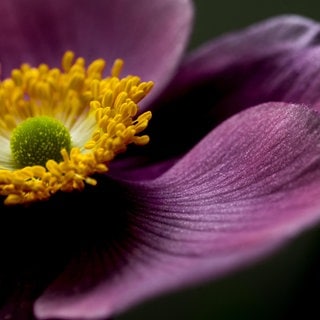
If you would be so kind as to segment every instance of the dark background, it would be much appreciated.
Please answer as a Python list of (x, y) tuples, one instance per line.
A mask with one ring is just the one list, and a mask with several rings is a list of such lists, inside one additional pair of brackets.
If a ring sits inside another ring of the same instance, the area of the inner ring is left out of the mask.
[(220, 35), (226, 32), (232, 31), (275, 15), (288, 14), (297, 14), (306, 16), (320, 21), (320, 1), (318, 0), (259, 0), (223, 0), (219, 1), (213, 0), (194, 0), (196, 11), (196, 18), (194, 32), (190, 46), (192, 48), (207, 40)]
[[(318, 304), (318, 298), (320, 291), (320, 228), (316, 228), (301, 235), (273, 255), (266, 258), (253, 266), (246, 268), (219, 280), (200, 284), (194, 287), (155, 298), (142, 304), (119, 316), (115, 320), (231, 320), (267, 320), (306, 319), (318, 319), (319, 315)], [(241, 0), (225, 0), (221, 1), (207, 0), (195, 0), (196, 18), (194, 32), (188, 49), (191, 50), (207, 40), (231, 31), (239, 29), (253, 23), (275, 15), (292, 13), (306, 16), (320, 21), (320, 0), (271, 0), (267, 1)]]

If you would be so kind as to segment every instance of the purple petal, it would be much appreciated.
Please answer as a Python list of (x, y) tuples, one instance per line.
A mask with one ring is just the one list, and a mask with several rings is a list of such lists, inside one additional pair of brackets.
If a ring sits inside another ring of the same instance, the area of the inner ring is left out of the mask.
[(320, 49), (319, 44), (320, 24), (307, 18), (288, 15), (270, 19), (251, 26), (239, 32), (225, 35), (204, 45), (189, 55), (174, 79), (166, 95), (177, 97), (176, 105), (194, 104), (196, 97), (202, 96), (202, 114), (205, 113), (204, 119), (209, 118), (213, 121), (218, 122), (248, 107), (271, 101), (281, 101), (290, 103), (305, 104), (319, 109), (319, 97), (320, 81), (318, 75), (320, 71)]
[(134, 304), (158, 294), (210, 278), (214, 279), (240, 266), (251, 263), (270, 252), (320, 220), (320, 118), (318, 113), (308, 108), (297, 105), (275, 103), (251, 108), (232, 117), (214, 130), (175, 165), (163, 175), (152, 181), (138, 183), (126, 186), (126, 201), (119, 202), (119, 207), (125, 205), (127, 223), (122, 234), (122, 241), (112, 242), (96, 251), (83, 251), (64, 273), (38, 300), (35, 307), (36, 314), (41, 320), (46, 318), (97, 319), (122, 312)]
[[(209, 42), (190, 54), (186, 59), (166, 91), (162, 95), (158, 104), (153, 104), (153, 118), (148, 129), (151, 140), (150, 144), (141, 150), (138, 157), (127, 158), (126, 161), (118, 161), (112, 164), (111, 172), (116, 176), (121, 176), (132, 179), (151, 179), (165, 172), (180, 157), (209, 132), (219, 123), (230, 116), (248, 107), (258, 104), (271, 101), (282, 101), (318, 105), (320, 86), (320, 78), (316, 76), (319, 72), (320, 63), (319, 50), (316, 45), (320, 29), (319, 24), (305, 18), (297, 16), (279, 16), (251, 26), (239, 32), (228, 34)], [(165, 130), (162, 128), (165, 121)]]
[(230, 69), (232, 67), (240, 68), (241, 64), (245, 70), (247, 65), (268, 59), (272, 59), (280, 55), (287, 54), (316, 46), (319, 40), (320, 26), (317, 22), (307, 18), (295, 15), (283, 15), (285, 16), (274, 17), (252, 25), (240, 31), (223, 35), (219, 38), (209, 41), (189, 54), (175, 80), (175, 85), (185, 87), (210, 80), (213, 76)]
[[(252, 106), (271, 101), (282, 101), (292, 103), (304, 104), (319, 109), (320, 76), (320, 48), (317, 44), (320, 32), (319, 24), (305, 18), (296, 16), (281, 16), (254, 25), (239, 32), (225, 35), (205, 45), (194, 52), (187, 59), (169, 86), (167, 91), (162, 94), (160, 104), (153, 104), (153, 118), (147, 131), (151, 139), (150, 144), (139, 152), (140, 158), (126, 159), (126, 166), (121, 163), (112, 164), (115, 168), (115, 174), (134, 179), (142, 179), (151, 178), (164, 172), (180, 157), (189, 150), (219, 123), (238, 112)], [(144, 166), (148, 163), (148, 168), (139, 169), (136, 164), (140, 162)], [(130, 161), (134, 164), (134, 168), (129, 168)]]
[(60, 60), (63, 52), (69, 49), (74, 50), (77, 56), (82, 56), (90, 60), (101, 57), (112, 63), (115, 58), (123, 58), (125, 62), (124, 75), (130, 73), (139, 75), (145, 81), (153, 80), (157, 85), (152, 95), (156, 95), (172, 76), (185, 49), (191, 31), (193, 15), (193, 7), (190, 0), (156, 0), (152, 1), (142, 0), (133, 1), (129, 0), (73, 0), (69, 1), (57, 0), (52, 1), (30, 0), (5, 0), (0, 3), (0, 57), (3, 76), (7, 76), (12, 68), (19, 66), (22, 61), (37, 64), (44, 62), (53, 65), (60, 65)]

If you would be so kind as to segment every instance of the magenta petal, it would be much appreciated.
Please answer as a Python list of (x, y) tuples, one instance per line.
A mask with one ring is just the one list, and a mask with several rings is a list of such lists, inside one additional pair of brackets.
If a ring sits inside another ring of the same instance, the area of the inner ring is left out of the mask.
[(278, 101), (301, 104), (318, 107), (320, 83), (318, 75), (320, 68), (320, 53), (319, 42), (320, 24), (304, 17), (288, 15), (269, 19), (246, 28), (244, 30), (228, 34), (209, 42), (193, 52), (187, 57), (170, 85), (166, 96), (175, 98), (174, 103), (166, 106), (172, 114), (172, 108), (181, 105), (191, 108), (200, 100), (202, 118), (194, 121), (205, 123), (207, 119), (211, 118), (210, 122), (218, 122), (248, 107), (271, 101)]
[[(166, 168), (160, 163), (160, 159), (168, 164), (189, 150), (218, 124), (233, 115), (251, 106), (272, 101), (278, 101), (301, 104), (320, 109), (320, 76), (320, 48), (318, 44), (319, 40), (320, 28), (319, 24), (305, 18), (296, 16), (281, 16), (257, 24), (235, 33), (225, 35), (205, 45), (190, 55), (186, 60), (169, 86), (167, 91), (161, 96), (163, 100), (158, 105), (153, 104), (153, 118), (148, 128), (148, 132), (151, 138), (151, 143), (142, 151), (149, 154), (146, 158), (153, 164), (153, 172), (161, 172), (162, 168)], [(139, 178), (139, 173), (134, 173), (130, 175)], [(163, 123), (167, 124), (163, 131)]]
[(241, 30), (236, 32), (223, 35), (202, 45), (187, 56), (181, 69), (175, 80), (176, 86), (187, 86), (196, 82), (200, 83), (210, 79), (214, 75), (227, 70), (232, 66), (238, 66), (245, 65), (277, 56), (283, 54), (288, 54), (316, 46), (319, 40), (320, 27), (319, 23), (307, 18), (295, 15), (282, 15), (284, 16), (273, 17), (262, 22), (259, 22)]
[(320, 118), (318, 113), (302, 106), (275, 103), (251, 108), (231, 118), (215, 129), (165, 174), (152, 181), (138, 183), (126, 186), (128, 224), (124, 232), (125, 241), (114, 243), (103, 251), (83, 252), (36, 302), (35, 313), (41, 319), (49, 318), (96, 319), (116, 314), (145, 299), (165, 291), (209, 278), (213, 279), (240, 266), (253, 261), (273, 250), (320, 220)]
[(19, 66), (22, 61), (37, 64), (43, 62), (55, 65), (59, 64), (63, 52), (68, 49), (74, 50), (77, 54), (89, 59), (104, 57), (111, 64), (115, 58), (123, 58), (125, 62), (124, 74), (130, 73), (138, 75), (146, 81), (153, 80), (157, 84), (152, 94), (156, 95), (171, 77), (185, 49), (192, 28), (193, 8), (191, 1), (187, 0), (172, 1), (168, 0), (80, 0), (56, 0), (52, 1), (30, 0), (5, 0), (0, 2), (0, 57), (3, 75), (7, 76), (12, 68)]

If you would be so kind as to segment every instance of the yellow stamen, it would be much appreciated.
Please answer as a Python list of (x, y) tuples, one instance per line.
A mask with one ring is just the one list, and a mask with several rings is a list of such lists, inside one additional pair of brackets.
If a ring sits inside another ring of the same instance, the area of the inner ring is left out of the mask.
[[(47, 199), (52, 195), (59, 191), (69, 192), (73, 190), (82, 190), (86, 184), (94, 185), (98, 182), (91, 176), (95, 174), (103, 173), (108, 171), (108, 164), (117, 154), (126, 150), (128, 144), (145, 145), (149, 140), (149, 136), (140, 134), (147, 126), (152, 115), (149, 111), (139, 115), (137, 103), (149, 93), (153, 86), (153, 82), (142, 82), (138, 76), (129, 75), (123, 78), (119, 77), (124, 63), (120, 58), (114, 62), (109, 76), (103, 77), (106, 63), (103, 59), (94, 60), (87, 68), (84, 58), (76, 58), (74, 52), (68, 51), (63, 56), (61, 69), (51, 68), (43, 63), (36, 68), (24, 63), (20, 68), (12, 71), (11, 76), (0, 83), (0, 195), (5, 197), (4, 203), (8, 205), (23, 204)], [(70, 152), (65, 149), (61, 150), (62, 161), (58, 162), (53, 159), (48, 159), (45, 166), (37, 165), (17, 168), (10, 151), (10, 140), (12, 131), (21, 123), (28, 118), (41, 116), (53, 117), (62, 123), (70, 133), (72, 144)]]

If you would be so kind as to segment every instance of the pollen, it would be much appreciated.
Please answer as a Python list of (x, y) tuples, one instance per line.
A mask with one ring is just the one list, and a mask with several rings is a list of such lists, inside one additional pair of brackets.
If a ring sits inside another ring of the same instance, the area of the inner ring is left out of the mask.
[(98, 183), (94, 176), (109, 171), (109, 163), (120, 153), (125, 152), (129, 144), (144, 145), (149, 142), (149, 137), (141, 132), (146, 129), (151, 118), (151, 111), (139, 113), (139, 102), (146, 97), (153, 87), (153, 81), (143, 82), (136, 74), (120, 77), (124, 63), (121, 59), (116, 59), (105, 76), (107, 62), (103, 59), (96, 59), (88, 65), (83, 57), (76, 58), (74, 52), (68, 51), (63, 55), (60, 68), (50, 67), (45, 63), (34, 67), (26, 63), (11, 72), (11, 76), (0, 83), (0, 193), (6, 205), (28, 204), (33, 202), (46, 200), (58, 192), (70, 192), (76, 190), (83, 190), (87, 184), (94, 185)]

